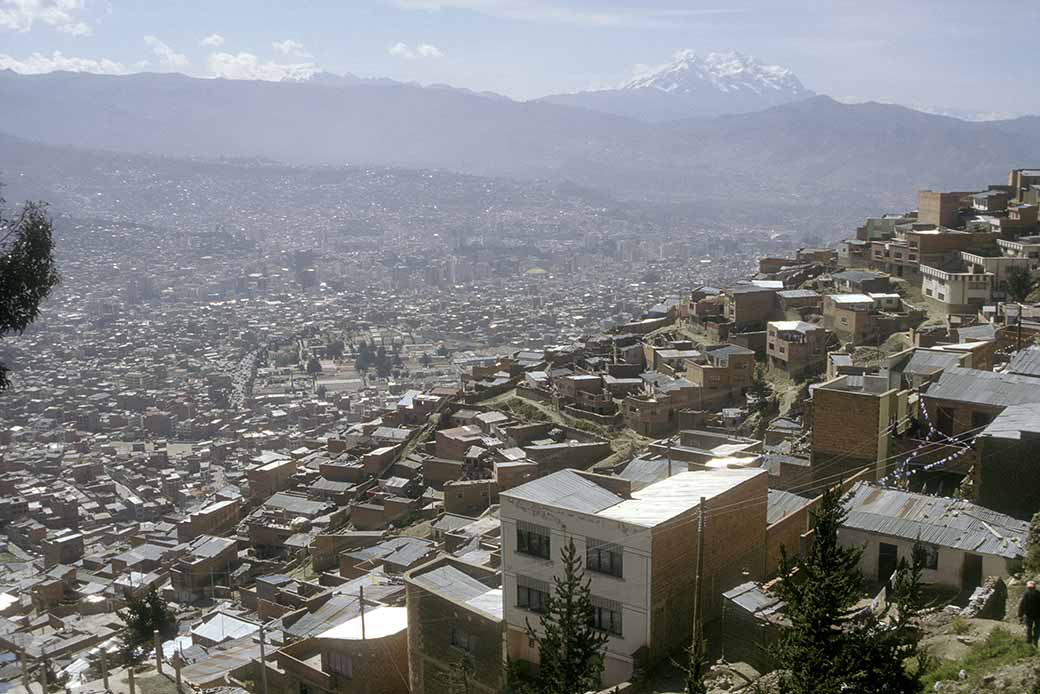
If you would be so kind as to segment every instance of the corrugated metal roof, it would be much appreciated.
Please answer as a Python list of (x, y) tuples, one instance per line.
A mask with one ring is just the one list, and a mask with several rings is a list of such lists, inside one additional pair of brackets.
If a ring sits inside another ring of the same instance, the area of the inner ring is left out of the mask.
[(928, 387), (924, 394), (926, 398), (952, 400), (984, 405), (1003, 406), (1032, 403), (1040, 403), (1040, 389), (1036, 380), (1031, 377), (982, 371), (959, 367), (953, 367), (945, 370), (936, 382)]
[(327, 630), (333, 626), (353, 618), (360, 614), (360, 603), (358, 598), (352, 595), (335, 595), (315, 611), (304, 615), (291, 625), (285, 628), (285, 632), (298, 639), (308, 637)]
[[(668, 458), (634, 458), (618, 476), (630, 481), (649, 484), (668, 477)], [(687, 464), (679, 461), (672, 461), (672, 472), (681, 471), (688, 469)]]
[(779, 490), (769, 489), (768, 497), (767, 524), (772, 524), (776, 522), (809, 503), (810, 499), (798, 495), (790, 492)]
[(958, 366), (962, 355), (956, 353), (940, 352), (923, 349), (915, 350), (903, 371), (910, 374), (924, 376), (928, 376), (945, 369)]
[(490, 587), (450, 565), (444, 565), (421, 574), (412, 576), (411, 581), (416, 585), (422, 588), (433, 591), (459, 604), (463, 604), (487, 592)]
[(996, 438), (1021, 439), (1021, 432), (1027, 432), (1040, 433), (1040, 408), (1033, 404), (1009, 406), (992, 421), (982, 432), (981, 436), (991, 436)]
[(501, 497), (520, 499), (586, 513), (595, 513), (621, 502), (621, 497), (570, 470), (563, 470), (500, 493)]
[(882, 488), (861, 482), (854, 489), (846, 505), (848, 516), (843, 527), (915, 541), (981, 554), (986, 554), (1009, 558), (1023, 557), (1029, 524), (960, 499), (943, 498)]
[(1040, 346), (1031, 346), (1016, 353), (1008, 365), (1007, 372), (1015, 374), (1029, 376), (1040, 377)]

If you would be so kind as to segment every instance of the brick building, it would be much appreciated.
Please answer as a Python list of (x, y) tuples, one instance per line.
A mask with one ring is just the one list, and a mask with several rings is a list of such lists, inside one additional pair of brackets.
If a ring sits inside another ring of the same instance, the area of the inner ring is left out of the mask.
[(826, 349), (831, 336), (831, 332), (821, 326), (801, 321), (770, 321), (767, 327), (767, 363), (770, 370), (780, 371), (795, 379), (816, 374), (826, 369)]
[(408, 612), (409, 676), (412, 694), (437, 693), (447, 691), (460, 658), (468, 658), (472, 666), (467, 689), (472, 694), (499, 694), (505, 685), (504, 658), (503, 598), (499, 572), (448, 557), (442, 557), (412, 570), (405, 575), (406, 599)]
[(908, 409), (909, 391), (890, 386), (887, 376), (845, 375), (811, 388), (812, 442), (811, 466), (814, 479), (825, 483), (841, 475), (848, 476), (866, 467), (874, 467), (873, 479), (879, 479), (888, 473), (883, 463), (891, 454), (893, 437), (909, 428)]

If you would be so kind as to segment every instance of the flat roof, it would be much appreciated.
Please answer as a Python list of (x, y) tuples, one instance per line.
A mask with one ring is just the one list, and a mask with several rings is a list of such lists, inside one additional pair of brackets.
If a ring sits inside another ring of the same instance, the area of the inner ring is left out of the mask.
[(719, 469), (700, 471), (685, 471), (659, 481), (632, 493), (631, 498), (599, 511), (598, 516), (645, 527), (654, 527), (698, 506), (701, 498), (710, 500), (759, 475), (768, 474), (764, 469)]
[(364, 639), (375, 639), (387, 637), (407, 630), (408, 625), (407, 616), (407, 608), (381, 606), (364, 612), (364, 617), (360, 616), (350, 619), (319, 634), (318, 638), (325, 639), (354, 641), (362, 639), (362, 619), (364, 623)]

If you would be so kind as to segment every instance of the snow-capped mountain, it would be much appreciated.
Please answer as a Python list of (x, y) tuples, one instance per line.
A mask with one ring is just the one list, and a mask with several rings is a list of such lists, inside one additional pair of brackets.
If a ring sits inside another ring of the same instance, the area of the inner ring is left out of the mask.
[(692, 50), (678, 51), (671, 62), (641, 72), (615, 89), (589, 91), (545, 97), (545, 101), (607, 112), (653, 122), (755, 111), (814, 96), (789, 68), (761, 63), (753, 57), (734, 52), (709, 53), (703, 56)]

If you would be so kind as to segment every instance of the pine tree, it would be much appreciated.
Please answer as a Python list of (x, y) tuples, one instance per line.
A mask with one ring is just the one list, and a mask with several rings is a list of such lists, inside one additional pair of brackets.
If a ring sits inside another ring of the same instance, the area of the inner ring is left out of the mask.
[(785, 613), (791, 623), (778, 640), (774, 653), (782, 672), (781, 691), (792, 694), (829, 694), (844, 691), (849, 684), (850, 674), (856, 672), (859, 665), (852, 637), (847, 630), (851, 625), (852, 609), (863, 589), (863, 580), (858, 570), (862, 550), (858, 548), (843, 548), (838, 543), (838, 530), (846, 516), (840, 491), (833, 489), (824, 493), (814, 514), (814, 540), (808, 552), (793, 562), (785, 549), (781, 547), (781, 573), (776, 593), (786, 604)]
[[(916, 694), (924, 689), (921, 680), (923, 654), (919, 650), (918, 616), (924, 604), (921, 577), (924, 561), (924, 548), (918, 543), (914, 544), (911, 563), (902, 558), (893, 579), (891, 597), (886, 607), (881, 613), (859, 622), (850, 631), (850, 640), (859, 661), (859, 669), (850, 679), (854, 691), (873, 691), (882, 694)], [(905, 665), (908, 660), (917, 660), (917, 668), (911, 672)]]
[(122, 648), (125, 659), (129, 662), (135, 661), (142, 647), (146, 650), (153, 643), (154, 633), (157, 629), (162, 637), (167, 638), (176, 633), (177, 625), (173, 612), (153, 587), (141, 598), (130, 598), (125, 609), (117, 613), (124, 625), (121, 635)]
[[(15, 218), (9, 219), (3, 215), (4, 200), (0, 197), (0, 338), (11, 333), (20, 334), (29, 327), (39, 314), (40, 305), (59, 281), (53, 250), (52, 224), (42, 203), (27, 203)], [(9, 385), (6, 367), (0, 362), (0, 392)]]
[(594, 608), (591, 598), (590, 580), (586, 575), (572, 538), (562, 549), (563, 575), (554, 577), (554, 589), (546, 603), (546, 610), (541, 619), (541, 636), (528, 624), (528, 636), (538, 644), (540, 659), (538, 675), (532, 690), (541, 694), (579, 694), (598, 687), (604, 664), (603, 649), (609, 637), (594, 626)]
[(1009, 267), (1006, 276), (1006, 291), (1009, 300), (1018, 302), (1025, 300), (1032, 290), (1034, 281), (1032, 276), (1028, 269), (1017, 266)]

